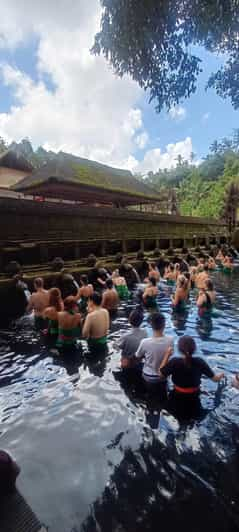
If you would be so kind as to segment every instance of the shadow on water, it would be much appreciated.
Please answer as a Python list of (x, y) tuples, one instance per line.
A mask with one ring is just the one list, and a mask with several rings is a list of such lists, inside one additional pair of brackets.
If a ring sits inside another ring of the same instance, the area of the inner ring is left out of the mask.
[[(166, 315), (166, 333), (174, 336), (176, 346), (178, 337), (184, 334), (192, 335), (196, 340), (199, 354), (203, 354), (213, 368), (226, 373), (227, 382), (217, 387), (212, 381), (203, 380), (201, 397), (187, 405), (184, 398), (180, 403), (171, 392), (168, 400), (161, 402), (150, 397), (140, 378), (127, 379), (120, 369), (120, 356), (114, 347), (115, 341), (125, 332), (129, 330), (128, 319), (131, 310), (142, 303), (136, 292), (130, 302), (123, 302), (117, 315), (112, 318), (108, 352), (88, 353), (86, 342), (80, 342), (76, 352), (66, 356), (57, 356), (46, 346), (42, 337), (34, 331), (32, 323), (28, 317), (0, 330), (0, 445), (14, 454), (22, 467), (20, 489), (42, 521), (48, 525), (50, 532), (134, 532), (157, 531), (164, 525), (169, 532), (180, 530), (197, 532), (222, 531), (233, 532), (239, 529), (239, 459), (238, 455), (239, 433), (238, 422), (239, 392), (230, 386), (232, 375), (239, 370), (238, 346), (239, 342), (239, 312), (238, 271), (228, 279), (219, 272), (214, 277), (218, 298), (215, 316), (199, 317), (195, 305), (195, 292), (191, 296), (186, 313), (172, 313), (170, 301), (173, 289), (162, 283), (157, 303), (159, 309)], [(150, 311), (144, 310), (144, 326), (150, 334)]]

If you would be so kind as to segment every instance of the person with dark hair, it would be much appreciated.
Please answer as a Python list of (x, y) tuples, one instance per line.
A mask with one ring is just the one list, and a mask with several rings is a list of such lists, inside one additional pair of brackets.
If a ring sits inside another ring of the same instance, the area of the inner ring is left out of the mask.
[(69, 352), (76, 347), (76, 340), (80, 335), (80, 330), (82, 319), (82, 317), (78, 310), (74, 296), (68, 296), (64, 301), (64, 310), (58, 313), (58, 337), (56, 345), (58, 346), (63, 353)]
[(102, 307), (108, 310), (110, 314), (110, 315), (114, 315), (117, 311), (120, 301), (119, 296), (114, 286), (112, 279), (107, 279), (106, 282), (106, 290), (103, 292)]
[(29, 301), (27, 307), (27, 312), (34, 311), (35, 325), (38, 330), (43, 330), (46, 326), (46, 321), (43, 317), (44, 310), (49, 306), (49, 291), (44, 289), (44, 283), (43, 279), (39, 277), (34, 280), (34, 286), (35, 292), (30, 296)]
[(77, 302), (80, 312), (84, 313), (85, 314), (87, 310), (87, 306), (89, 298), (93, 293), (94, 289), (92, 284), (89, 284), (87, 275), (81, 275), (80, 280), (81, 285), (75, 297), (75, 299)]
[(181, 259), (180, 262), (180, 273), (183, 274), (184, 272), (188, 272), (189, 270), (189, 265), (186, 261), (185, 259)]
[(174, 357), (169, 360), (170, 352), (166, 353), (164, 358), (160, 366), (159, 373), (163, 379), (167, 378), (171, 376), (174, 386), (174, 391), (178, 394), (186, 394), (190, 396), (194, 394), (198, 394), (200, 390), (201, 377), (204, 376), (218, 383), (225, 375), (222, 373), (216, 375), (206, 362), (205, 360), (200, 357), (193, 356), (196, 350), (196, 344), (193, 338), (189, 336), (181, 336), (178, 342), (178, 349), (182, 356), (180, 357)]
[(64, 311), (64, 304), (62, 299), (60, 290), (57, 288), (51, 288), (49, 291), (49, 306), (44, 310), (43, 317), (48, 320), (47, 335), (49, 339), (53, 340), (57, 340), (58, 334), (58, 312)]
[(160, 281), (160, 273), (157, 267), (156, 262), (150, 262), (149, 266), (149, 270), (148, 277), (150, 278), (154, 277), (157, 283), (158, 282)]
[(88, 310), (88, 314), (84, 324), (82, 333), (83, 337), (87, 339), (90, 350), (98, 346), (103, 346), (107, 345), (107, 337), (110, 324), (109, 313), (107, 309), (102, 308), (102, 296), (99, 292), (95, 292), (89, 297)]
[(154, 276), (149, 278), (149, 283), (146, 287), (143, 294), (143, 301), (146, 308), (153, 308), (157, 307), (157, 301), (156, 299), (158, 294), (158, 290), (157, 281)]
[(131, 312), (129, 316), (129, 322), (131, 326), (131, 330), (121, 336), (119, 340), (116, 343), (116, 348), (121, 349), (121, 365), (122, 369), (133, 369), (139, 365), (138, 362), (136, 365), (135, 355), (140, 344), (141, 340), (147, 337), (147, 333), (146, 329), (140, 328), (143, 321), (143, 313), (141, 309), (136, 309)]
[(172, 354), (173, 350), (173, 337), (164, 335), (165, 321), (165, 317), (161, 313), (157, 312), (151, 315), (151, 324), (153, 331), (153, 337), (144, 339), (141, 342), (135, 356), (137, 360), (144, 360), (142, 375), (146, 386), (148, 390), (154, 393), (159, 394), (160, 398), (164, 398), (166, 391), (166, 382), (162, 381), (159, 375), (159, 369), (166, 353)]
[(209, 279), (208, 278), (205, 282), (205, 288), (204, 290), (200, 290), (197, 300), (197, 305), (200, 317), (206, 313), (210, 313), (213, 309), (216, 299), (216, 293), (214, 289), (213, 282)]
[(14, 492), (16, 488), (15, 484), (18, 476), (20, 472), (20, 468), (18, 465), (11, 457), (6, 451), (0, 450), (0, 498), (5, 497), (10, 495)]

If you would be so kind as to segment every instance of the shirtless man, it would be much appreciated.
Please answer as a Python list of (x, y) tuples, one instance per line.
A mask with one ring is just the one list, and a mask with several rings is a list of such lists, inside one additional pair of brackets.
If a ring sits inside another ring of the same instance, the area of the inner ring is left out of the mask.
[(106, 282), (106, 289), (103, 294), (102, 305), (103, 308), (108, 309), (109, 313), (113, 313), (117, 311), (118, 307), (120, 301), (119, 296), (115, 288), (114, 287), (112, 279), (107, 279)]
[(27, 312), (34, 311), (35, 323), (36, 328), (41, 330), (44, 329), (46, 324), (44, 318), (43, 314), (45, 309), (49, 306), (49, 292), (44, 289), (44, 282), (42, 278), (36, 278), (34, 282), (34, 286), (35, 292), (30, 296), (29, 301), (27, 307)]
[(107, 345), (107, 336), (110, 324), (109, 314), (108, 310), (102, 308), (102, 295), (96, 292), (95, 291), (89, 299), (88, 308), (88, 313), (83, 327), (82, 336), (87, 339), (88, 343), (90, 349), (98, 346)]
[(202, 290), (206, 288), (206, 282), (209, 278), (209, 270), (208, 265), (205, 265), (203, 271), (197, 274), (196, 279), (196, 287), (200, 290)]

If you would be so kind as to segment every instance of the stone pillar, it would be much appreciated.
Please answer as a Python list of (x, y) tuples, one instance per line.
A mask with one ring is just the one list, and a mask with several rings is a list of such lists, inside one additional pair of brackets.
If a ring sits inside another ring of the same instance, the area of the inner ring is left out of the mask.
[(140, 242), (140, 251), (144, 252), (144, 248), (145, 250), (144, 245), (144, 239), (141, 239)]
[(125, 239), (123, 239), (122, 242), (122, 250), (123, 254), (126, 254), (127, 252), (127, 243)]
[(39, 247), (40, 259), (41, 263), (49, 262), (48, 261), (48, 248), (46, 244), (40, 244)]
[(106, 255), (106, 241), (102, 241), (101, 246), (101, 255), (104, 256)]
[(169, 247), (173, 249), (174, 249), (174, 245), (173, 240), (171, 237), (169, 240)]
[(155, 248), (159, 249), (160, 245), (159, 242), (161, 241), (157, 238), (155, 241)]
[(183, 238), (183, 248), (187, 248), (187, 239), (185, 238)]
[(209, 247), (210, 243), (210, 237), (206, 236), (205, 239), (205, 243), (206, 247)]
[(80, 247), (79, 243), (75, 243), (74, 248), (74, 258), (77, 259), (80, 257)]

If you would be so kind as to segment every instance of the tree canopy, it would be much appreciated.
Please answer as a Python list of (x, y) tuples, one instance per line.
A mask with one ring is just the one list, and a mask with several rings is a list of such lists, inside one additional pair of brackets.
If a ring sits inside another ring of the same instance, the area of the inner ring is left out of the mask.
[(210, 152), (204, 160), (198, 165), (180, 159), (177, 162), (176, 168), (159, 170), (155, 173), (149, 172), (147, 176), (141, 178), (160, 192), (168, 193), (173, 189), (176, 196), (180, 213), (184, 215), (203, 216), (212, 216), (218, 218), (228, 218), (227, 214), (230, 210), (230, 206), (239, 205), (239, 131), (237, 128), (234, 132), (231, 138), (224, 138), (220, 141), (214, 141), (210, 148)]
[(216, 72), (212, 73), (206, 87), (213, 87), (221, 97), (230, 97), (232, 103), (235, 108), (239, 108), (239, 29), (239, 0), (101, 0), (103, 11), (101, 22), (101, 30), (95, 37), (95, 41), (92, 51), (96, 54), (103, 54), (110, 62), (115, 72), (120, 76), (128, 74), (150, 93), (150, 101), (154, 100), (156, 104), (156, 109), (159, 113), (164, 106), (169, 109), (196, 91), (197, 79), (202, 67), (202, 62), (196, 51), (198, 46), (202, 46), (207, 50), (225, 56), (224, 65)]

